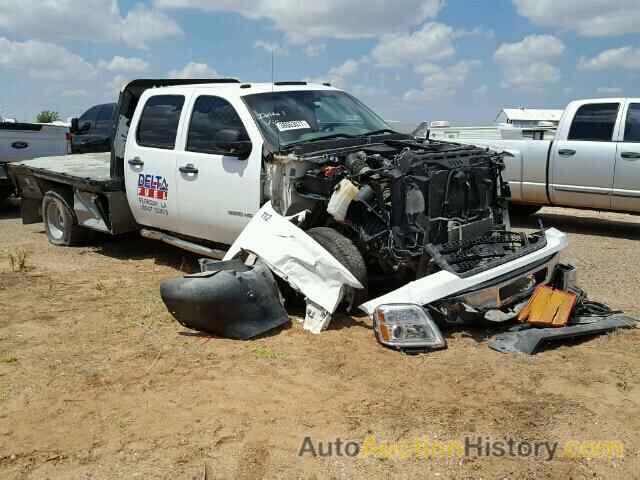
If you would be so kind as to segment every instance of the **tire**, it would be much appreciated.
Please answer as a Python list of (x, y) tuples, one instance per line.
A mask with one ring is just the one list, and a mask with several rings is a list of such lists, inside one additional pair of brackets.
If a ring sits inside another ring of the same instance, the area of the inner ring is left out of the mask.
[(523, 217), (530, 216), (538, 212), (542, 207), (537, 205), (520, 204), (516, 204), (510, 203), (509, 206), (509, 211), (512, 216), (517, 217)]
[(43, 221), (49, 242), (54, 245), (59, 246), (69, 246), (80, 245), (86, 238), (86, 231), (78, 225), (77, 220), (73, 211), (64, 197), (56, 191), (47, 191), (44, 196), (42, 202), (42, 215)]
[(316, 227), (305, 232), (336, 258), (342, 265), (346, 267), (363, 286), (363, 289), (355, 289), (351, 287), (346, 288), (344, 304), (345, 302), (347, 312), (351, 312), (358, 306), (365, 302), (368, 298), (367, 279), (367, 269), (363, 258), (360, 252), (356, 246), (351, 240), (332, 228), (326, 227)]

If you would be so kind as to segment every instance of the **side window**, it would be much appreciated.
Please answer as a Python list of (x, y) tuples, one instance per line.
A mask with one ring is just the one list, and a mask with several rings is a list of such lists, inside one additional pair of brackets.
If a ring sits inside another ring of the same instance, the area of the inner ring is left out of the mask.
[(186, 150), (194, 152), (207, 153), (216, 153), (220, 151), (219, 142), (228, 142), (230, 137), (240, 142), (249, 139), (242, 121), (233, 106), (227, 101), (219, 97), (201, 96), (196, 100), (193, 110), (188, 135)]
[(79, 118), (78, 123), (80, 128), (82, 132), (87, 132), (94, 129), (98, 113), (100, 109), (100, 106), (95, 106), (87, 111)]
[(568, 139), (573, 140), (596, 141), (612, 141), (613, 132), (615, 125), (619, 108), (619, 103), (600, 103), (598, 104), (589, 104), (581, 106), (577, 111), (571, 126)]
[(159, 95), (149, 98), (145, 105), (138, 125), (136, 138), (138, 145), (142, 146), (165, 149), (174, 149), (175, 143), (182, 108), (185, 100), (183, 96), (173, 95)]
[(96, 120), (96, 130), (98, 130), (105, 133), (109, 133), (112, 128), (113, 124), (114, 104), (108, 104), (101, 107)]
[(635, 103), (629, 105), (625, 128), (624, 141), (627, 142), (640, 142), (640, 103)]

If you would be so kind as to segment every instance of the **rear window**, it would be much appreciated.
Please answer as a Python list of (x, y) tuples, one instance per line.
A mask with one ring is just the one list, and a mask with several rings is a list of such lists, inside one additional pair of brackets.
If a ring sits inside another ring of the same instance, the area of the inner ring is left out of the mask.
[(185, 100), (183, 96), (173, 95), (159, 95), (150, 98), (145, 105), (139, 122), (136, 136), (138, 145), (143, 146), (164, 149), (173, 149), (175, 146), (176, 136), (183, 105)]
[(602, 103), (598, 104), (589, 104), (581, 106), (577, 111), (571, 126), (568, 139), (571, 140), (596, 141), (612, 141), (613, 132), (619, 109), (619, 103)]

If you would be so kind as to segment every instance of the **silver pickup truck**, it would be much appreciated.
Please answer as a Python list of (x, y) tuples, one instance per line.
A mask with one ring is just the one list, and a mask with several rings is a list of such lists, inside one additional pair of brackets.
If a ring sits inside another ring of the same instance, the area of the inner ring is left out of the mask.
[(553, 140), (474, 140), (472, 144), (490, 147), (513, 155), (505, 160), (504, 179), (510, 184), (513, 213), (534, 214), (541, 206), (550, 205), (636, 213), (640, 212), (640, 98), (607, 98), (574, 101), (567, 106)]
[(15, 191), (14, 187), (8, 176), (7, 163), (38, 157), (64, 155), (70, 152), (70, 139), (68, 134), (69, 128), (64, 125), (53, 124), (23, 123), (11, 121), (5, 121), (0, 115), (0, 203)]

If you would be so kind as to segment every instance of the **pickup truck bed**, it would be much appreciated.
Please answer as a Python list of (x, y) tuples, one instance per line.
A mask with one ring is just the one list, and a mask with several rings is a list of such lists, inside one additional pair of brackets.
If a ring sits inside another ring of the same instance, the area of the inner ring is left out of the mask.
[(42, 200), (47, 191), (53, 191), (62, 196), (75, 213), (78, 225), (113, 234), (125, 233), (137, 229), (137, 225), (131, 214), (127, 201), (124, 182), (121, 178), (113, 178), (110, 173), (111, 153), (90, 153), (86, 154), (46, 157), (10, 163), (9, 174), (13, 177), (22, 198), (22, 209), (23, 223), (28, 224), (42, 221)]
[(113, 179), (110, 174), (110, 153), (95, 153), (49, 157), (45, 157), (13, 163), (11, 168), (14, 175), (18, 177), (22, 174), (30, 174), (38, 178), (60, 182), (98, 193), (105, 192), (124, 191), (124, 184), (122, 179)]

